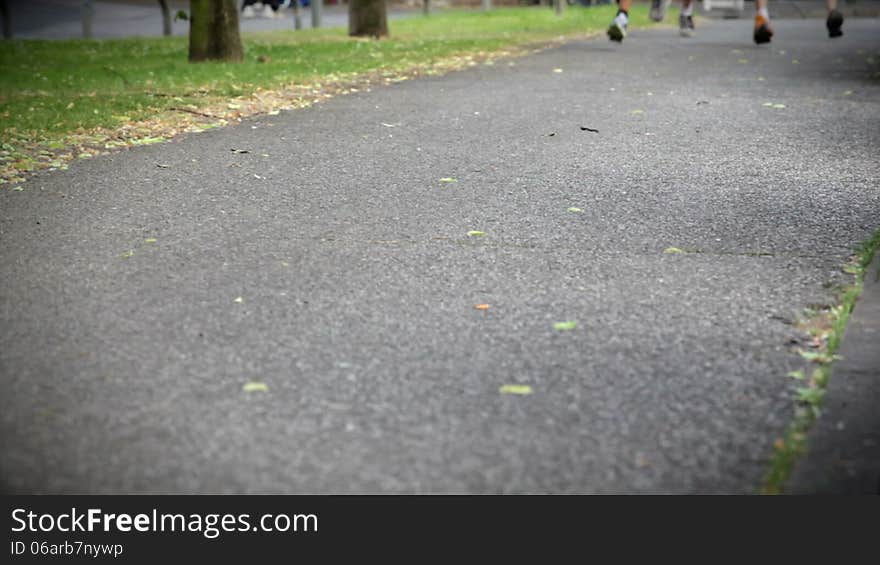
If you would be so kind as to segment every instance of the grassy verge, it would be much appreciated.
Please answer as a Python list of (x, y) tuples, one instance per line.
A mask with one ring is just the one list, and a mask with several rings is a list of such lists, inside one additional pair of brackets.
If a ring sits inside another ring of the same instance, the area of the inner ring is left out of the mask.
[[(0, 184), (19, 183), (27, 172), (42, 168), (64, 168), (72, 158), (87, 157), (116, 146), (157, 142), (182, 131), (217, 126), (248, 115), (307, 105), (318, 99), (381, 80), (402, 79), (413, 73), (459, 69), (502, 54), (512, 54), (511, 48), (602, 31), (616, 10), (611, 6), (568, 9), (561, 18), (546, 8), (499, 8), (488, 13), (454, 11), (390, 22), (392, 37), (381, 41), (350, 39), (342, 28), (244, 34), (246, 61), (241, 64), (207, 63), (195, 65), (187, 63), (187, 38), (147, 38), (95, 41), (8, 41), (0, 43)], [(631, 15), (634, 26), (649, 24), (646, 7), (637, 6)]]
[(821, 413), (821, 406), (832, 371), (832, 366), (850, 316), (863, 287), (865, 272), (880, 246), (880, 230), (872, 238), (861, 246), (844, 268), (845, 272), (854, 276), (853, 283), (841, 289), (836, 300), (837, 305), (820, 310), (808, 311), (798, 327), (813, 337), (815, 348), (811, 351), (802, 351), (800, 355), (816, 366), (809, 375), (802, 371), (792, 371), (788, 376), (804, 383), (796, 391), (795, 415), (784, 437), (775, 442), (773, 459), (762, 490), (766, 494), (781, 494), (796, 462), (807, 450), (807, 433)]

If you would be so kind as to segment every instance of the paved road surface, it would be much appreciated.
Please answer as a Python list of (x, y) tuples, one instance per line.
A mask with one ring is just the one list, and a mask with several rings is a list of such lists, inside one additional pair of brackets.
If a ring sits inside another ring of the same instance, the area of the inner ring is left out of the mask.
[[(341, 97), (318, 106), (77, 163), (69, 171), (42, 174), (19, 192), (0, 193), (0, 481), (7, 492), (470, 492), (755, 492), (776, 439), (790, 419), (793, 382), (784, 374), (803, 365), (786, 343), (794, 333), (784, 320), (830, 296), (825, 287), (846, 280), (837, 267), (879, 226), (880, 21), (851, 21), (840, 41), (829, 41), (819, 20), (777, 22), (777, 39), (770, 48), (752, 46), (748, 21), (716, 21), (685, 41), (671, 30), (635, 31), (623, 46), (587, 40), (512, 61)], [(530, 384), (530, 396), (500, 395), (500, 385)], [(250, 381), (266, 383), (269, 392), (242, 392)], [(554, 322), (578, 321), (573, 331), (553, 331)], [(663, 254), (668, 246), (700, 253)]]

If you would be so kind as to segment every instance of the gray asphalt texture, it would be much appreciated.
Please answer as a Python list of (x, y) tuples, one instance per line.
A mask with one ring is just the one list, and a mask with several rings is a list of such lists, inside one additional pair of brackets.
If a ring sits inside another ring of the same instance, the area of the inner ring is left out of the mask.
[[(841, 40), (828, 40), (822, 20), (778, 21), (771, 46), (753, 46), (749, 21), (712, 22), (687, 41), (672, 29), (632, 32), (627, 42), (585, 41), (440, 77), (418, 79), (337, 98), (309, 108), (75, 163), (68, 171), (41, 174), (18, 191), (0, 193), (0, 479), (4, 491), (56, 493), (751, 493), (760, 488), (773, 448), (792, 417), (795, 382), (784, 375), (805, 365), (791, 350), (791, 320), (808, 305), (828, 303), (831, 286), (851, 280), (839, 268), (880, 223), (880, 80), (880, 21), (851, 20)], [(530, 384), (531, 396), (499, 394), (500, 385)], [(251, 381), (267, 383), (268, 392), (243, 392)], [(554, 331), (554, 322), (578, 321), (573, 331)], [(664, 254), (669, 246), (700, 252)]]

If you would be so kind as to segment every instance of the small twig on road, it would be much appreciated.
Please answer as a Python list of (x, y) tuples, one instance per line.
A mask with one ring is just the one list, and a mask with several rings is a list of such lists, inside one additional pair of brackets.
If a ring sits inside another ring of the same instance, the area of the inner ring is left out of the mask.
[(182, 107), (172, 107), (171, 110), (189, 113), (197, 115), (214, 119), (221, 119), (222, 117), (211, 114), (205, 113), (190, 109)]

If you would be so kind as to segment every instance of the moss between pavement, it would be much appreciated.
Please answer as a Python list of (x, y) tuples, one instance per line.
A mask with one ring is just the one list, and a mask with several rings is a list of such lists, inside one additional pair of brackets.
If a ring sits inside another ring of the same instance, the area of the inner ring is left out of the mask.
[(803, 383), (796, 389), (794, 417), (786, 432), (785, 437), (774, 441), (774, 453), (769, 471), (761, 490), (766, 494), (782, 494), (796, 462), (807, 450), (807, 434), (816, 420), (820, 417), (822, 403), (828, 383), (831, 377), (833, 364), (850, 316), (862, 291), (865, 273), (880, 245), (880, 230), (856, 251), (842, 270), (854, 277), (852, 283), (838, 290), (834, 305), (818, 310), (807, 311), (798, 323), (798, 329), (810, 336), (812, 348), (798, 351), (813, 367), (807, 371), (793, 371), (787, 376)]

